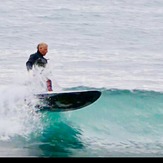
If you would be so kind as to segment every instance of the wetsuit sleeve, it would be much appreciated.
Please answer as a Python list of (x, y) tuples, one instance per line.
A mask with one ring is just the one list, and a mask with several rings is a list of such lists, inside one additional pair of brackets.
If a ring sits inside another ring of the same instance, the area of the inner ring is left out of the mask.
[(27, 62), (26, 63), (26, 67), (28, 71), (31, 70), (32, 70), (34, 64), (36, 59), (34, 59), (36, 58), (32, 55), (31, 54)]

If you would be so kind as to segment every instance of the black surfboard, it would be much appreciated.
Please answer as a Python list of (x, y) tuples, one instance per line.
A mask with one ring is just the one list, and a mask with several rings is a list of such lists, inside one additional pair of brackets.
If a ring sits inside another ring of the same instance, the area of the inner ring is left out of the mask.
[(39, 104), (36, 107), (40, 110), (58, 111), (67, 111), (79, 109), (87, 106), (93, 103), (101, 96), (101, 92), (96, 90), (88, 90), (84, 91), (77, 91), (67, 92), (63, 92), (57, 93), (59, 92), (48, 92), (44, 93), (36, 94), (36, 96), (39, 100)]

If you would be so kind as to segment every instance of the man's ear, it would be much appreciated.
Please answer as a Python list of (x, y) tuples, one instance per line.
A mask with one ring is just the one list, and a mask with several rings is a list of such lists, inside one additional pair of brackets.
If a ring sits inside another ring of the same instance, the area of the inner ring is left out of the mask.
[(40, 44), (37, 45), (37, 50), (39, 50), (39, 46)]

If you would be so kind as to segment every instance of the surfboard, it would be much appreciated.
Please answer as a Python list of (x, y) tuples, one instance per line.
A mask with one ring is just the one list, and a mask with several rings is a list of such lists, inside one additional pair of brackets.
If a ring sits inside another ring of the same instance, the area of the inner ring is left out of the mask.
[(39, 100), (39, 104), (35, 107), (42, 111), (48, 110), (49, 111), (58, 111), (56, 112), (63, 111), (70, 111), (82, 108), (87, 106), (93, 103), (98, 100), (101, 95), (101, 92), (97, 90), (87, 90), (83, 91), (77, 91), (53, 92), (54, 91), (37, 94), (35, 95)]

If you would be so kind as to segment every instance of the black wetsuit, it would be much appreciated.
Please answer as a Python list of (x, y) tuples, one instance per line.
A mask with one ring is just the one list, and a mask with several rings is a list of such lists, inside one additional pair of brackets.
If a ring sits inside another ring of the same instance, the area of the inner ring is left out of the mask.
[[(38, 51), (35, 53), (30, 55), (30, 56), (27, 62), (26, 61), (26, 66), (28, 71), (31, 70), (32, 70), (33, 66), (33, 65), (42, 66), (40, 67), (45, 67), (47, 63), (47, 59), (43, 57), (43, 55)], [(49, 79), (48, 78), (46, 82), (47, 84), (47, 89), (48, 91), (52, 91), (52, 81)]]
[(34, 64), (38, 65), (39, 66), (45, 67), (47, 63), (47, 59), (43, 57), (43, 55), (38, 51), (35, 53), (30, 55), (30, 56), (27, 62), (26, 61), (26, 66), (28, 71), (32, 69)]

